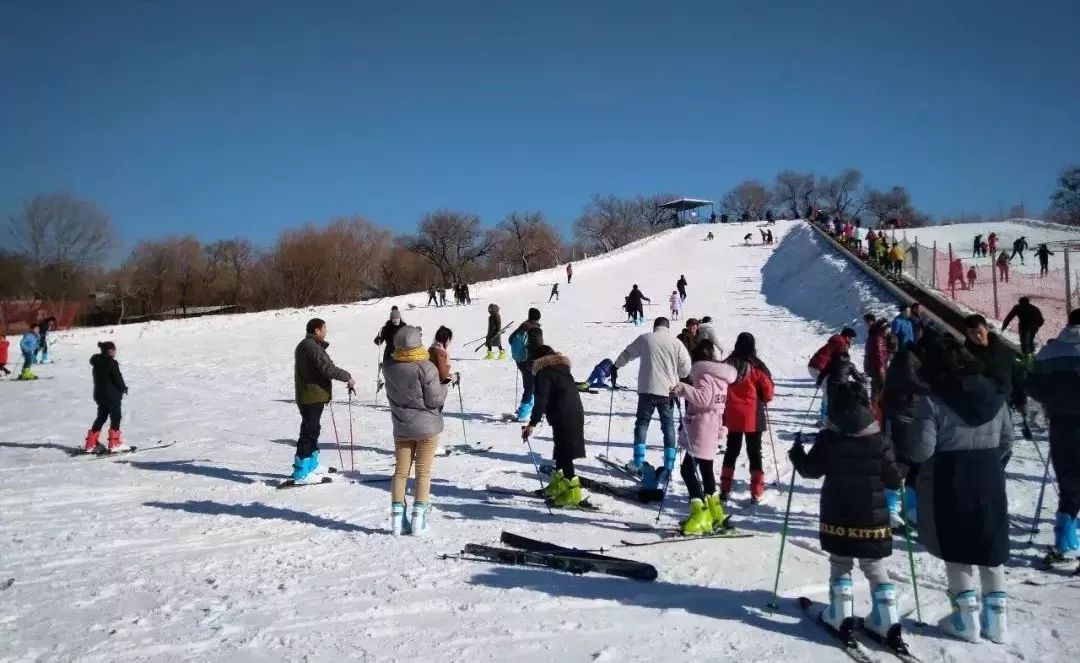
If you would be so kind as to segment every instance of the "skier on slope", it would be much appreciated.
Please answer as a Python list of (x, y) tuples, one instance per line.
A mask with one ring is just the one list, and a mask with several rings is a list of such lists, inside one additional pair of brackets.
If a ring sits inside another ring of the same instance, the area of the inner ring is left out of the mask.
[(679, 431), (680, 446), (687, 450), (680, 471), (686, 485), (690, 499), (688, 518), (680, 524), (683, 535), (707, 534), (724, 527), (726, 518), (720, 499), (716, 493), (714, 463), (720, 441), (728, 436), (723, 423), (729, 385), (737, 379), (737, 372), (734, 367), (719, 360), (710, 341), (704, 341), (696, 346), (691, 354), (692, 365), (689, 377), (691, 384), (680, 382), (672, 387), (671, 394), (674, 398), (686, 398), (687, 416), (686, 426)]
[(118, 363), (115, 358), (116, 350), (114, 343), (110, 341), (98, 343), (100, 353), (92, 356), (89, 363), (92, 367), (93, 387), (93, 397), (97, 407), (97, 414), (84, 442), (84, 452), (91, 453), (95, 451), (99, 444), (100, 433), (107, 418), (110, 425), (107, 442), (107, 453), (115, 453), (121, 449), (122, 443), (120, 426), (121, 420), (121, 403), (123, 396), (128, 393), (128, 388), (124, 380)]
[(48, 334), (51, 328), (55, 327), (56, 322), (56, 318), (51, 316), (40, 322), (39, 333), (39, 346), (38, 346), (36, 362), (42, 364), (49, 363), (49, 357)]
[(1010, 258), (1005, 250), (999, 253), (996, 263), (999, 274), (999, 281), (1005, 283), (1009, 283), (1009, 267), (1011, 258)]
[[(953, 611), (938, 624), (948, 634), (972, 642), (979, 642), (982, 636), (1001, 644), (1007, 637), (1004, 562), (1009, 558), (1009, 523), (1004, 471), (1000, 460), (1003, 448), (1011, 446), (1013, 425), (1003, 394), (992, 380), (981, 374), (982, 363), (964, 349), (956, 339), (945, 334), (939, 343), (928, 346), (922, 371), (932, 393), (917, 397), (914, 433), (906, 448), (896, 452), (921, 464), (918, 481), (919, 505), (919, 542), (934, 556), (945, 561), (949, 598)], [(979, 584), (982, 590), (982, 618), (977, 590)], [(981, 583), (976, 582), (976, 566)]]
[(638, 385), (638, 400), (634, 432), (633, 458), (627, 466), (628, 471), (640, 474), (645, 466), (648, 428), (654, 411), (658, 411), (664, 444), (664, 467), (669, 477), (674, 467), (677, 452), (672, 400), (670, 394), (672, 387), (690, 373), (691, 361), (686, 349), (670, 331), (670, 322), (661, 316), (654, 323), (653, 331), (641, 335), (627, 346), (615, 360), (614, 365), (618, 371), (634, 360), (639, 360)]
[(768, 425), (765, 407), (774, 398), (775, 388), (769, 369), (756, 353), (756, 341), (752, 334), (743, 331), (737, 337), (734, 350), (724, 361), (735, 368), (738, 377), (728, 388), (726, 408), (724, 414), (724, 424), (728, 431), (721, 475), (720, 500), (726, 502), (733, 486), (735, 467), (742, 450), (744, 437), (750, 468), (750, 491), (752, 501), (757, 502), (764, 496), (765, 482), (762, 461), (762, 435)]
[(829, 404), (827, 426), (819, 432), (809, 453), (805, 452), (801, 444), (796, 444), (788, 454), (793, 466), (800, 476), (812, 479), (826, 477), (821, 490), (819, 537), (822, 549), (830, 555), (830, 603), (821, 616), (822, 621), (840, 633), (852, 625), (843, 622), (854, 618), (854, 595), (852, 573), (856, 560), (870, 583), (873, 609), (864, 621), (864, 626), (883, 639), (892, 636), (894, 642), (899, 639), (900, 616), (897, 606), (896, 588), (889, 578), (884, 560), (891, 555), (893, 537), (885, 507), (885, 488), (898, 489), (902, 484), (902, 469), (896, 463), (891, 445), (882, 435), (873, 417), (865, 391), (857, 383), (835, 384)]
[(834, 355), (841, 352), (847, 352), (856, 338), (856, 332), (849, 327), (844, 327), (839, 334), (831, 336), (826, 343), (813, 354), (808, 365), (808, 371), (811, 377), (816, 381), (821, 397), (820, 417), (823, 421), (826, 417), (827, 399), (826, 370)]
[(579, 391), (586, 391), (593, 389), (607, 388), (606, 380), (611, 377), (611, 389), (617, 389), (617, 371), (614, 367), (614, 362), (609, 359), (605, 359), (596, 365), (585, 382), (578, 383)]
[(1080, 537), (1077, 532), (1077, 517), (1080, 512), (1080, 398), (1076, 398), (1080, 390), (1080, 309), (1074, 309), (1068, 316), (1067, 324), (1056, 338), (1049, 341), (1036, 356), (1027, 383), (1031, 395), (1042, 404), (1049, 417), (1049, 433), (1050, 455), (1059, 488), (1059, 501), (1054, 525), (1055, 542), (1047, 557), (1048, 563), (1057, 564), (1080, 556)]
[(326, 341), (327, 329), (325, 321), (314, 317), (306, 324), (306, 336), (296, 347), (294, 353), (294, 370), (295, 398), (301, 417), (301, 423), (291, 477), (293, 483), (302, 483), (312, 480), (317, 473), (319, 461), (318, 441), (321, 430), (321, 417), (326, 404), (332, 400), (332, 380), (345, 382), (350, 390), (355, 390), (355, 382), (348, 372), (336, 366), (325, 350), (330, 344)]
[(631, 315), (635, 325), (639, 325), (644, 322), (643, 301), (652, 301), (641, 292), (637, 284), (634, 284), (630, 292), (627, 297), (627, 301), (628, 311)]
[(677, 282), (677, 290), (681, 299), (685, 301), (687, 296), (686, 292), (686, 288), (688, 284), (685, 275), (680, 275), (680, 278)]
[(1040, 267), (1040, 277), (1045, 277), (1048, 273), (1048, 264), (1049, 256), (1054, 255), (1054, 253), (1050, 251), (1045, 243), (1041, 243), (1035, 253), (1035, 256), (1039, 259)]
[(502, 332), (501, 317), (498, 305), (493, 303), (488, 306), (489, 315), (487, 331), (485, 339), (485, 343), (487, 350), (485, 360), (495, 360), (494, 348), (498, 348), (499, 352), (497, 359), (501, 360), (505, 359), (505, 351), (502, 345)]
[(571, 283), (573, 274), (573, 268), (572, 263), (568, 263), (566, 267), (566, 272), (567, 282), (568, 286)]
[(426, 305), (430, 307), (432, 305), (439, 306), (438, 301), (437, 294), (436, 290), (434, 286), (430, 286), (427, 290), (428, 300)]
[(677, 291), (673, 291), (669, 300), (669, 306), (672, 320), (678, 320), (682, 309), (683, 299), (678, 295)]
[(532, 410), (528, 423), (522, 429), (522, 439), (527, 439), (545, 416), (552, 429), (554, 472), (550, 482), (543, 492), (544, 496), (550, 500), (552, 505), (561, 508), (576, 507), (584, 500), (579, 479), (575, 473), (574, 460), (585, 457), (584, 425), (584, 414), (577, 384), (572, 376), (570, 360), (550, 347), (543, 345), (537, 348), (532, 368), (535, 374), (535, 406)]
[(18, 380), (36, 380), (37, 376), (31, 372), (31, 366), (34, 362), (34, 357), (39, 345), (39, 338), (38, 333), (39, 327), (35, 322), (22, 337), (20, 341), (20, 350), (23, 356), (23, 367), (18, 377)]
[(973, 258), (981, 256), (982, 250), (982, 245), (983, 243), (981, 234), (977, 234), (974, 238), (973, 243)]
[[(438, 445), (438, 436), (444, 428), (442, 409), (447, 396), (447, 385), (440, 382), (438, 370), (430, 360), (429, 352), (423, 346), (420, 327), (403, 326), (396, 333), (394, 340), (395, 350), (384, 371), (388, 401), (390, 405), (395, 449), (395, 468), (391, 485), (391, 531), (393, 535), (408, 534), (423, 536), (427, 534), (430, 509), (430, 484), (433, 461)], [(414, 467), (414, 502), (411, 518), (406, 518), (406, 488), (408, 477)]]
[(553, 300), (558, 301), (559, 297), (559, 284), (556, 282), (552, 284), (552, 288), (550, 292), (549, 297), (548, 304)]
[(1020, 297), (1017, 304), (1008, 313), (1002, 323), (1002, 331), (1006, 330), (1014, 318), (1018, 320), (1021, 351), (1024, 355), (1033, 354), (1035, 349), (1035, 338), (1039, 330), (1043, 326), (1045, 321), (1040, 309), (1031, 303), (1029, 297)]
[(374, 340), (375, 345), (384, 345), (383, 356), (383, 362), (384, 364), (389, 360), (395, 349), (394, 340), (397, 331), (405, 325), (397, 305), (391, 307), (390, 316), (388, 320), (380, 330)]
[(534, 403), (534, 376), (532, 363), (539, 348), (544, 345), (543, 333), (540, 325), (541, 313), (537, 308), (529, 308), (528, 313), (528, 319), (524, 322), (510, 335), (509, 340), (512, 356), (521, 375), (522, 383), (522, 395), (516, 415), (517, 421), (525, 423), (530, 419)]

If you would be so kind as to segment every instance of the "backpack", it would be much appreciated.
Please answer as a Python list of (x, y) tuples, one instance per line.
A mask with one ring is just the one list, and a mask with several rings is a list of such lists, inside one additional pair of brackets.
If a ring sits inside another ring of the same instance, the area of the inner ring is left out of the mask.
[(527, 334), (524, 330), (519, 329), (512, 334), (509, 338), (509, 342), (512, 357), (515, 362), (523, 362), (528, 361)]

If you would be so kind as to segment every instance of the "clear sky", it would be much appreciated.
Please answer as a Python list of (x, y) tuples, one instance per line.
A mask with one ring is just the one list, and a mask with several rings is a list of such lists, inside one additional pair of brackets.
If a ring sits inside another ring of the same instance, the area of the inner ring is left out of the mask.
[(282, 227), (356, 213), (407, 232), (425, 211), (446, 207), (477, 213), (489, 225), (514, 209), (540, 209), (567, 229), (592, 193), (638, 194), (665, 191), (715, 199), (744, 178), (770, 179), (783, 168), (829, 172), (856, 165), (874, 186), (908, 185), (919, 207), (935, 215), (996, 211), (1023, 200), (1031, 210), (1044, 210), (1058, 169), (1080, 160), (1080, 2), (1033, 0), (908, 1), (804, 0), (669, 2), (626, 0), (444, 1), (58, 1), (0, 0), (0, 205), (4, 217), (32, 193), (65, 190), (95, 201), (111, 213), (128, 246), (135, 239), (188, 232), (209, 239), (245, 234), (268, 245)]

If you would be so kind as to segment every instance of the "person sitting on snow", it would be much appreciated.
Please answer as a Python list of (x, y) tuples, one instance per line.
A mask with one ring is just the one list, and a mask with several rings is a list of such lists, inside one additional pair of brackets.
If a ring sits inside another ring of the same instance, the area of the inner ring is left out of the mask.
[(579, 383), (579, 390), (585, 391), (592, 389), (607, 388), (606, 378), (611, 377), (611, 389), (617, 389), (617, 371), (614, 366), (614, 362), (609, 359), (605, 359), (598, 364), (594, 368), (586, 382)]

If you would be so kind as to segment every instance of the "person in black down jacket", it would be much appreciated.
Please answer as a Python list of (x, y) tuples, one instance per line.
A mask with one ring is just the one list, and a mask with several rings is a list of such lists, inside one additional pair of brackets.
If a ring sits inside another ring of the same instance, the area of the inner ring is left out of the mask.
[(873, 610), (865, 620), (866, 626), (885, 639), (895, 629), (894, 637), (899, 637), (900, 616), (896, 606), (896, 589), (889, 580), (883, 559), (891, 555), (893, 536), (886, 507), (885, 488), (899, 489), (904, 474), (895, 461), (892, 447), (882, 435), (873, 415), (865, 389), (856, 382), (833, 384), (828, 408), (826, 428), (819, 433), (809, 454), (797, 443), (788, 454), (799, 475), (809, 478), (825, 477), (820, 504), (820, 540), (822, 549), (830, 554), (830, 606), (822, 613), (822, 619), (836, 630), (843, 631), (854, 626), (853, 585), (851, 574), (856, 558), (872, 587)]
[(110, 424), (110, 429), (108, 434), (107, 451), (111, 453), (119, 450), (122, 445), (120, 426), (121, 420), (121, 404), (123, 396), (128, 393), (128, 388), (122, 376), (118, 362), (115, 358), (116, 350), (114, 343), (107, 341), (98, 343), (100, 353), (92, 356), (90, 360), (93, 380), (93, 397), (97, 407), (97, 414), (85, 440), (84, 451), (88, 453), (94, 452), (98, 446), (100, 433), (107, 418)]
[[(1006, 639), (1006, 603), (1004, 563), (1009, 557), (1009, 526), (1004, 469), (1001, 460), (1012, 444), (1013, 426), (1006, 400), (998, 385), (983, 373), (982, 364), (950, 336), (927, 348), (922, 371), (932, 391), (917, 398), (914, 431), (901, 455), (923, 464), (918, 476), (918, 537), (929, 553), (945, 562), (952, 613), (939, 623), (945, 632), (967, 641), (978, 642), (983, 636), (1000, 643)], [(978, 588), (981, 583), (983, 609), (980, 617)]]
[(390, 317), (374, 340), (376, 345), (384, 345), (383, 356), (383, 364), (388, 363), (395, 349), (394, 344), (394, 337), (398, 330), (405, 326), (397, 305), (391, 307)]
[(532, 367), (535, 374), (535, 402), (528, 424), (522, 428), (523, 438), (528, 438), (545, 415), (553, 433), (555, 471), (544, 494), (552, 500), (554, 507), (574, 507), (579, 505), (583, 498), (579, 479), (576, 475), (573, 460), (585, 457), (584, 426), (584, 415), (577, 384), (572, 375), (570, 361), (566, 356), (556, 352), (550, 346), (542, 345), (536, 351)]

